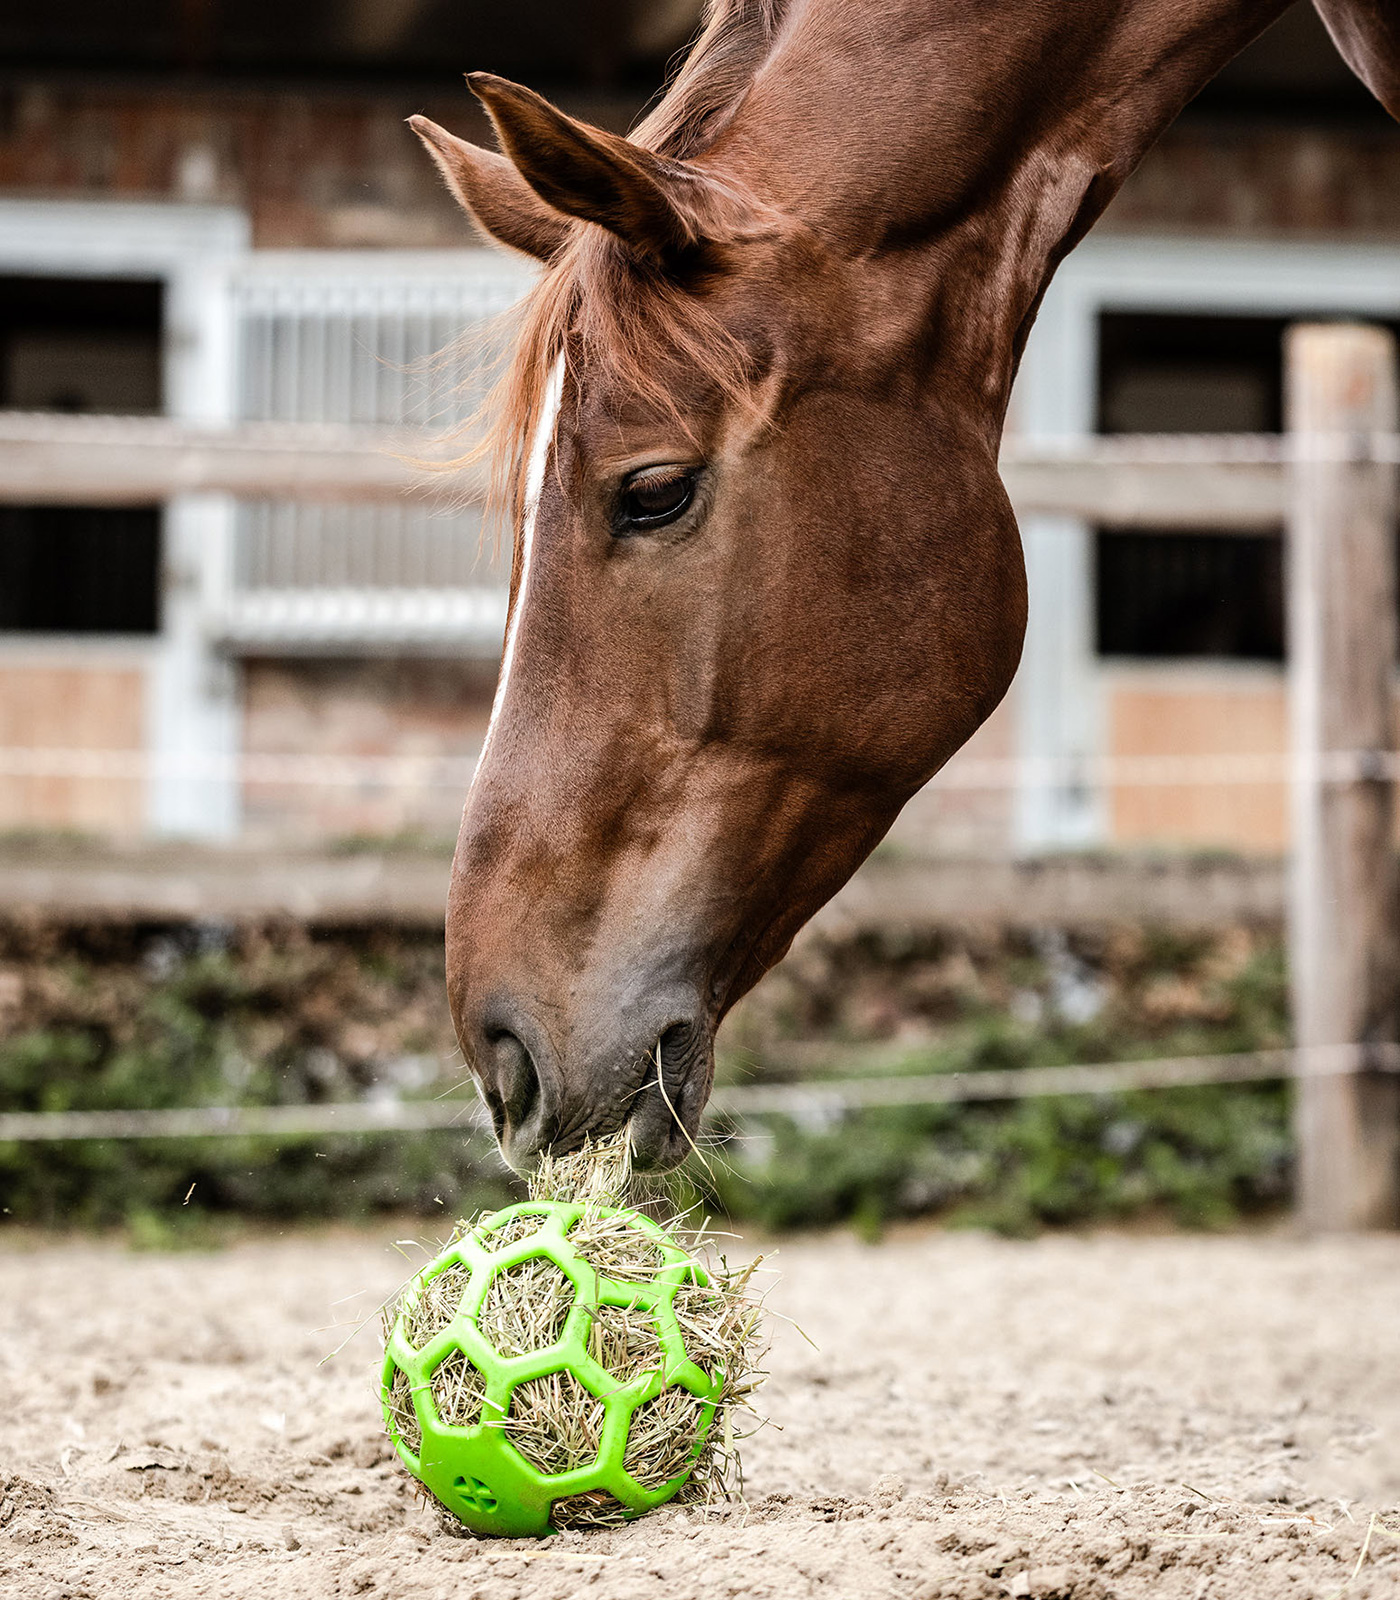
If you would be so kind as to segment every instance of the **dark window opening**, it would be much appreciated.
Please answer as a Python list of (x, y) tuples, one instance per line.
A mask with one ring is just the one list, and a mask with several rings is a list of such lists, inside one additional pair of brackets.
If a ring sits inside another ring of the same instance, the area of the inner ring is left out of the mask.
[[(1099, 654), (1132, 657), (1205, 657), (1279, 661), (1286, 654), (1282, 539), (1276, 535), (1241, 535), (1224, 530), (1150, 531), (1099, 528), (1096, 540), (1096, 635)], [(1114, 312), (1099, 318), (1098, 427), (1101, 433), (1271, 433), (1283, 428), (1283, 339), (1292, 318)]]
[[(71, 413), (150, 414), (161, 411), (163, 286), (156, 281), (0, 276), (0, 406), (9, 409)], [(0, 632), (152, 635), (159, 626), (160, 508), (46, 505), (0, 505)]]
[(1277, 536), (1098, 530), (1096, 556), (1097, 643), (1100, 654), (1149, 657), (1218, 657), (1281, 661), (1284, 655), (1283, 543)]
[(1283, 338), (1290, 319), (1275, 317), (1243, 317), (1116, 312), (1102, 314), (1099, 325), (1099, 431), (1105, 433), (1189, 433), (1278, 432), (1283, 427), (1282, 360)]
[(10, 277), (0, 277), (0, 407), (19, 410), (121, 414), (159, 413), (162, 408), (162, 284), (143, 280), (104, 280), (75, 277)]
[(158, 630), (159, 507), (120, 507), (16, 506), (0, 505), (0, 631), (78, 634), (152, 634)]

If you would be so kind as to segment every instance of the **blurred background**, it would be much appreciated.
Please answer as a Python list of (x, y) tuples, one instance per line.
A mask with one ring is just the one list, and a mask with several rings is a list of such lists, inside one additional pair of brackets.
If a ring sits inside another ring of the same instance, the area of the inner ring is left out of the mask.
[[(586, 120), (625, 131), (699, 21), (695, 0), (280, 0), (61, 0), (0, 6), (0, 1111), (469, 1100), (442, 995), (441, 913), (452, 835), (495, 689), (505, 584), (471, 495), (344, 491), (350, 463), (452, 429), (481, 392), (463, 331), (482, 330), (528, 286), (528, 269), (476, 238), (403, 123), (420, 110), (470, 139), (488, 136), (460, 73), (483, 68), (527, 82)], [(723, 1080), (774, 1084), (1273, 1048), (1289, 1040), (1281, 929), (1288, 825), (1282, 517), (1226, 527), (1125, 525), (1031, 507), (1022, 517), (1034, 609), (1018, 684), (972, 745), (909, 808), (874, 860), (725, 1029)], [(1187, 108), (1063, 269), (1045, 303), (1014, 401), (1008, 449), (1034, 452), (1110, 435), (1275, 435), (1283, 425), (1282, 335), (1299, 318), (1353, 317), (1400, 328), (1400, 133), (1341, 62), (1310, 6), (1297, 4)], [(1212, 1224), (1286, 1202), (1292, 1162), (1285, 1090), (1268, 1085), (851, 1112), (820, 1094), (726, 1130), (712, 1183), (729, 1208), (785, 1223), (939, 1212), (1011, 1229), (1130, 1212)], [(485, 1144), (452, 1130), (326, 1137), (0, 1142), (0, 1197), (12, 1217), (187, 1227), (217, 1211), (300, 1213), (459, 1206), (503, 1182)], [(214, 432), (238, 444), (238, 492), (212, 491), (191, 464)], [(287, 489), (314, 450), (325, 495)]]

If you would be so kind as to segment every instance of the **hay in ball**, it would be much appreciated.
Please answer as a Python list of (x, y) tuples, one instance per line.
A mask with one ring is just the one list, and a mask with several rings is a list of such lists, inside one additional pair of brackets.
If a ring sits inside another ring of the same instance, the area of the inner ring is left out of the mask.
[(696, 1503), (731, 1497), (740, 1473), (731, 1415), (760, 1382), (762, 1307), (751, 1283), (757, 1262), (732, 1271), (704, 1233), (688, 1229), (682, 1216), (659, 1222), (621, 1203), (630, 1179), (626, 1140), (622, 1138), (543, 1163), (531, 1185), (529, 1200), (463, 1226), (439, 1255), (408, 1285), (387, 1317), (381, 1389), (385, 1425), (401, 1461), (452, 1516), (478, 1534), (537, 1535), (564, 1528), (616, 1525), (677, 1497)]

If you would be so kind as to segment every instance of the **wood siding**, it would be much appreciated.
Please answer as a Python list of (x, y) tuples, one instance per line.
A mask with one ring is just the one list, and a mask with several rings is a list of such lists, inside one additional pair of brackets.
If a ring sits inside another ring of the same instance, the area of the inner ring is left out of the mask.
[[(1287, 746), (1286, 691), (1282, 672), (1249, 668), (1173, 666), (1158, 669), (1126, 667), (1106, 673), (1107, 752), (1111, 758), (1282, 755)], [(1121, 784), (1112, 787), (1108, 809), (1111, 842), (1115, 844), (1154, 844), (1234, 848), (1255, 853), (1278, 853), (1287, 847), (1288, 797), (1283, 782), (1257, 783), (1186, 782), (1169, 786)]]
[[(145, 746), (147, 666), (127, 652), (108, 658), (93, 654), (79, 660), (0, 656), (0, 749), (74, 750), (140, 752)], [(56, 829), (129, 837), (142, 829), (145, 812), (145, 784), (139, 777), (73, 776), (19, 776), (0, 773), (0, 830)]]

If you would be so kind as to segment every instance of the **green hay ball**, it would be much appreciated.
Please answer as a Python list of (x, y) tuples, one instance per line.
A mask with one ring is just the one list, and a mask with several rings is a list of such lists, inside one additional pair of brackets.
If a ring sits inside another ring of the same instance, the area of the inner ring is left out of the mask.
[[(380, 1388), (386, 1429), (404, 1466), (447, 1509), (477, 1535), (542, 1536), (560, 1527), (636, 1517), (670, 1500), (685, 1486), (706, 1446), (725, 1378), (692, 1360), (677, 1313), (676, 1294), (710, 1286), (701, 1264), (656, 1222), (622, 1207), (531, 1200), (491, 1215), (449, 1246), (417, 1276), (400, 1300), (386, 1347)], [(576, 1229), (585, 1236), (581, 1250), (570, 1238)]]

